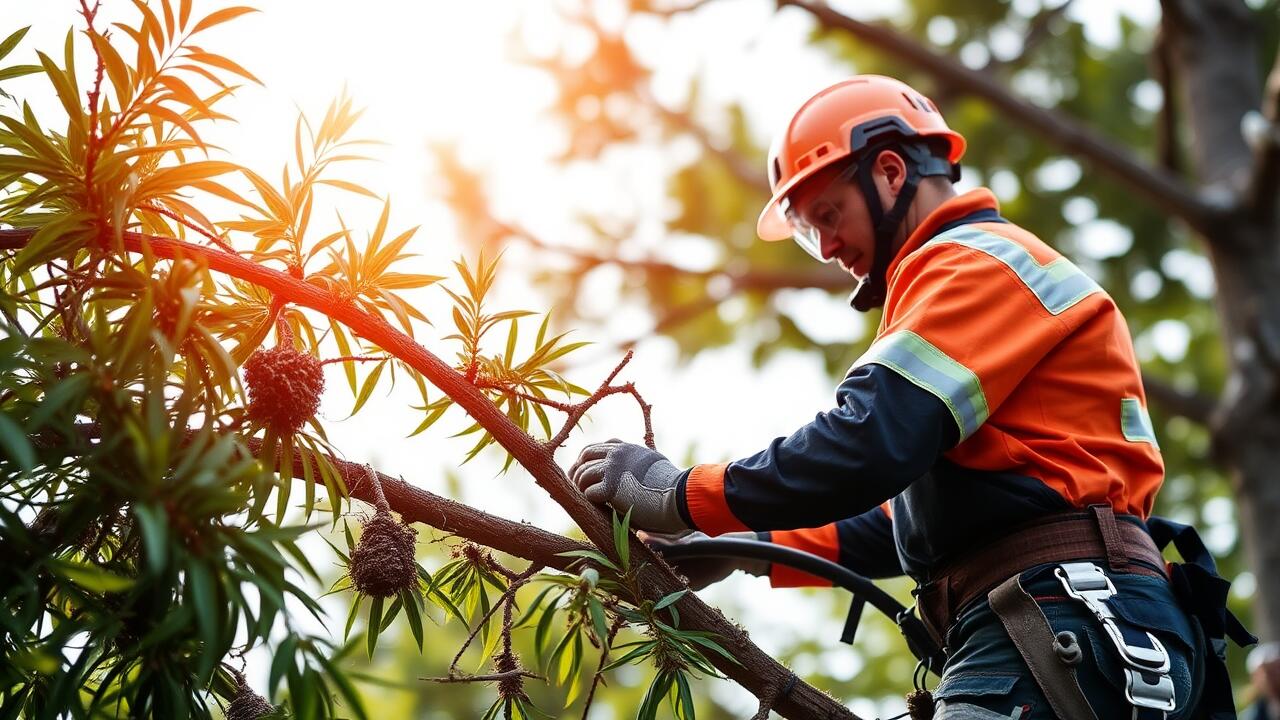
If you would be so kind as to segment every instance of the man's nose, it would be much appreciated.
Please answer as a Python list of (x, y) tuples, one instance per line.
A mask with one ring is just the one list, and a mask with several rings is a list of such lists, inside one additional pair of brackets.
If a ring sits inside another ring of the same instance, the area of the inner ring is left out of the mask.
[(824, 259), (829, 260), (834, 259), (844, 244), (835, 230), (827, 230), (825, 229), (820, 232), (820, 251)]

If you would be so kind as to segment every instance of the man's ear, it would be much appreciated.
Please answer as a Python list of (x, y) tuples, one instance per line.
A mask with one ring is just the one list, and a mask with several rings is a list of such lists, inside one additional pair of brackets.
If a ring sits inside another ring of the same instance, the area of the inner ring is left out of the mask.
[(887, 191), (888, 200), (896, 199), (906, 181), (907, 171), (905, 162), (899, 154), (891, 150), (887, 150), (880, 153), (875, 160), (874, 170), (875, 182), (883, 198)]

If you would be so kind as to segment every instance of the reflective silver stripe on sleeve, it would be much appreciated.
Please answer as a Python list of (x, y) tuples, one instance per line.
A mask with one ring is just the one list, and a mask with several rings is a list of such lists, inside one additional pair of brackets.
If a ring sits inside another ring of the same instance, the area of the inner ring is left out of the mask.
[(879, 338), (854, 364), (851, 369), (870, 364), (879, 364), (894, 371), (909, 381), (936, 396), (946, 404), (956, 421), (962, 441), (973, 434), (989, 417), (989, 408), (978, 377), (974, 372), (948, 356), (922, 337), (912, 331), (898, 331)]
[(1137, 398), (1126, 397), (1121, 399), (1121, 428), (1125, 439), (1131, 442), (1148, 442), (1158, 449), (1159, 447), (1148, 412)]
[(1039, 300), (1045, 309), (1053, 315), (1061, 314), (1091, 294), (1103, 291), (1098, 284), (1065, 257), (1061, 257), (1045, 265), (1041, 265), (1026, 248), (1011, 240), (992, 233), (963, 225), (931, 239), (930, 243), (953, 243), (985, 253), (1009, 267)]

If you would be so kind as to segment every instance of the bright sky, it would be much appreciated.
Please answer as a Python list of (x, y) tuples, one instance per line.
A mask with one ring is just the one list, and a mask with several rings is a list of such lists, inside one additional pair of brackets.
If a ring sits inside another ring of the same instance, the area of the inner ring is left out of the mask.
[[(353, 135), (383, 140), (376, 164), (349, 165), (342, 176), (393, 197), (392, 230), (422, 224), (414, 248), (430, 271), (445, 275), (461, 248), (448, 210), (432, 197), (430, 143), (450, 143), (460, 148), (466, 161), (487, 170), (498, 211), (558, 240), (585, 242), (584, 232), (569, 220), (573, 206), (658, 219), (671, 212), (662, 178), (679, 159), (655, 154), (618, 154), (604, 170), (556, 172), (547, 161), (565, 139), (538, 114), (555, 96), (547, 78), (507, 62), (512, 38), (518, 37), (535, 52), (574, 51), (579, 39), (561, 32), (550, 2), (522, 3), (515, 0), (457, 3), (328, 0), (260, 2), (263, 11), (206, 34), (199, 44), (235, 58), (262, 79), (266, 88), (246, 87), (222, 108), (241, 123), (201, 131), (207, 140), (226, 147), (230, 156), (272, 179), (291, 155), (293, 123), (299, 108), (316, 118), (343, 87), (366, 112)], [(641, 58), (657, 67), (654, 90), (659, 99), (678, 107), (695, 75), (708, 99), (743, 102), (760, 145), (804, 98), (848, 72), (805, 45), (811, 21), (805, 13), (761, 0), (714, 3), (665, 27), (657, 22), (637, 23), (626, 31)], [(789, 352), (754, 370), (739, 347), (705, 352), (687, 366), (676, 367), (674, 347), (662, 339), (643, 342), (626, 374), (653, 405), (658, 444), (679, 462), (691, 447), (700, 462), (747, 456), (807, 421), (830, 404), (833, 388), (815, 358)], [(470, 444), (443, 438), (465, 425), (460, 414), (418, 438), (402, 439), (419, 421), (401, 384), (393, 397), (373, 399), (356, 420), (342, 422), (352, 404), (345, 382), (335, 366), (322, 410), (331, 438), (352, 460), (365, 461), (428, 489), (444, 493), (444, 475)], [(826, 612), (795, 613), (796, 591), (769, 591), (763, 580), (736, 578), (703, 592), (707, 601), (732, 607), (765, 650), (810, 637), (833, 648), (821, 660), (836, 672), (855, 673), (859, 661), (835, 640), (840, 629), (811, 622)], [(521, 471), (495, 477), (496, 454), (461, 468), (458, 499), (510, 518), (562, 531), (567, 521)], [(0, 0), (5, 15), (1, 35), (31, 23), (32, 31), (11, 59), (27, 63), (34, 47), (56, 56), (77, 4), (72, 0)], [(862, 322), (841, 300), (798, 291), (780, 302), (834, 339), (856, 337)], [(633, 403), (607, 401), (558, 458), (566, 467), (585, 441), (616, 436), (638, 439), (643, 429)], [(1070, 13), (1089, 20), (1089, 37), (1105, 45), (1115, 42), (1120, 12), (1147, 23), (1159, 13), (1156, 0), (1119, 4), (1100, 0), (1078, 0)], [(520, 275), (520, 250), (508, 253), (501, 305), (543, 308)], [(609, 342), (638, 335), (649, 323), (643, 311), (622, 310), (607, 327), (580, 338)], [(31, 101), (43, 118), (56, 118), (56, 106), (37, 80), (7, 82), (6, 90)], [(371, 225), (378, 203), (333, 195), (350, 223)], [(578, 384), (595, 385), (617, 360), (591, 353), (600, 360), (571, 374)], [(423, 311), (448, 325), (446, 296), (435, 288), (418, 295)], [(835, 3), (858, 17), (899, 12), (901, 3)], [(105, 0), (110, 19), (133, 18), (130, 2)], [(715, 689), (741, 703), (745, 715), (754, 705), (737, 686)], [(606, 0), (595, 3), (607, 25), (624, 3)], [(89, 87), (91, 66), (83, 63), (81, 87)], [(196, 15), (220, 7), (197, 0)], [(847, 602), (828, 593), (811, 603)], [(607, 299), (610, 277), (597, 279)], [(1034, 11), (1039, 0), (1014, 0)]]

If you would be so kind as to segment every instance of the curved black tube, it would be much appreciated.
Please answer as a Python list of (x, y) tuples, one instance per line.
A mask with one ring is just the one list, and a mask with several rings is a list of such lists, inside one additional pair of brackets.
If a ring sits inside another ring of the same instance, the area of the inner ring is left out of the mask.
[(669, 560), (703, 557), (732, 557), (762, 560), (785, 565), (831, 581), (836, 586), (846, 589), (859, 599), (869, 603), (897, 624), (913, 654), (935, 673), (940, 675), (946, 656), (914, 613), (868, 579), (824, 558), (796, 549), (768, 542), (731, 538), (709, 538), (672, 543), (650, 540), (648, 544)]
[(863, 598), (887, 616), (895, 619), (907, 608), (866, 577), (857, 574), (844, 567), (813, 554), (778, 544), (737, 538), (711, 538), (694, 540), (673, 544), (650, 541), (651, 546), (660, 551), (665, 558), (676, 560), (686, 558), (717, 556), (747, 558), (779, 563), (831, 581), (835, 585)]

